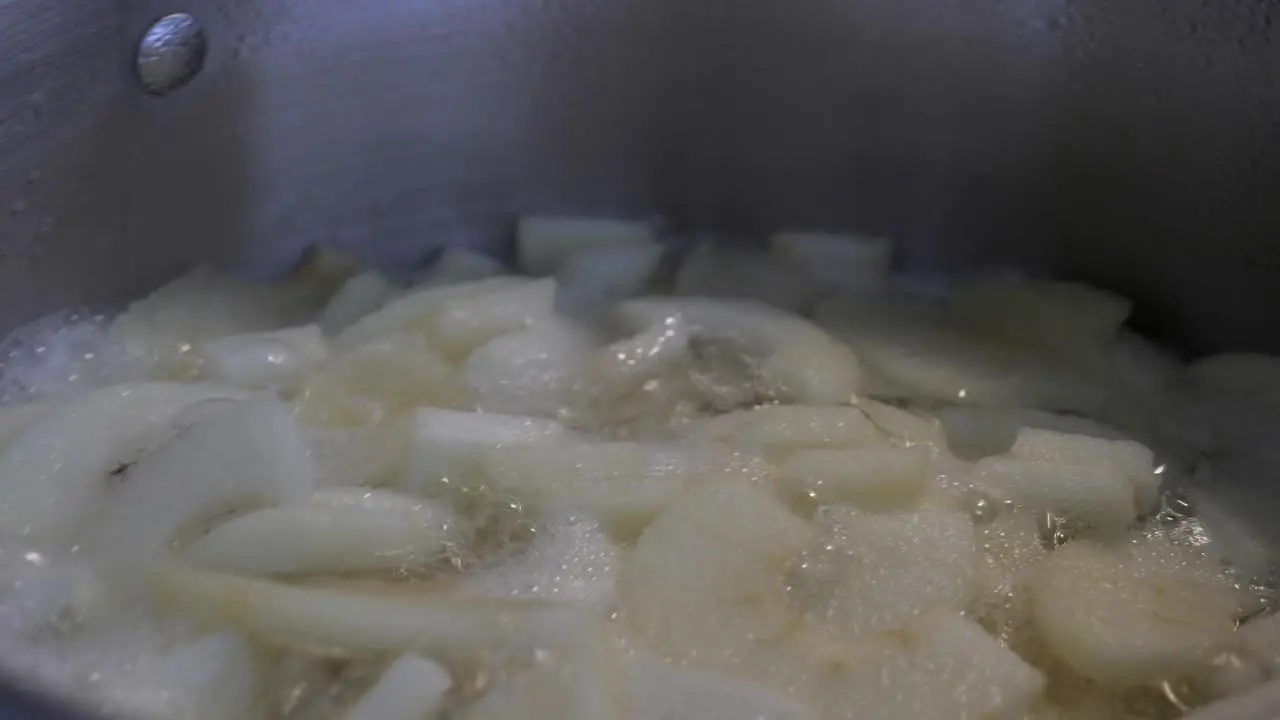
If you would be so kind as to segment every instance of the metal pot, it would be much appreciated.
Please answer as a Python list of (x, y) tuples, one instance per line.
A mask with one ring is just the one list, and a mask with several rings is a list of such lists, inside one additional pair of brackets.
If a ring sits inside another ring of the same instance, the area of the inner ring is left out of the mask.
[[(1269, 0), (643, 0), (364, 0), (178, 2), (174, 0), (9, 0), (0, 9), (0, 330), (57, 308), (136, 297), (200, 259), (226, 262), (263, 276), (278, 272), (316, 241), (335, 242), (384, 267), (402, 266), (449, 242), (501, 247), (512, 214), (530, 210), (666, 216), (690, 226), (749, 232), (787, 225), (886, 233), (898, 239), (906, 265), (943, 270), (994, 263), (1034, 266), (1120, 290), (1139, 301), (1138, 325), (1190, 353), (1218, 350), (1280, 351), (1280, 331), (1257, 317), (1280, 305), (1280, 5)], [(140, 83), (137, 50), (152, 22), (174, 12), (191, 12), (203, 31), (206, 52), (194, 52), (188, 35), (147, 39)], [(5, 706), (0, 717), (42, 715)]]

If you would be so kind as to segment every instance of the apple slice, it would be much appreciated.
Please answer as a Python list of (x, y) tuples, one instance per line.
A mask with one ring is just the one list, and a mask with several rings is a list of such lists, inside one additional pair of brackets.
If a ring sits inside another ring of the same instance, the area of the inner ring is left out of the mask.
[(108, 387), (59, 406), (17, 434), (0, 455), (0, 530), (17, 534), (38, 546), (66, 545), (106, 498), (113, 473), (173, 432), (172, 420), (184, 409), (202, 401), (243, 397), (238, 391), (211, 386), (164, 383), (137, 383)]
[(1043, 675), (996, 641), (974, 622), (954, 613), (940, 613), (923, 617), (906, 627), (882, 634), (851, 648), (833, 647), (811, 658), (817, 662), (806, 667), (813, 703), (823, 717), (833, 720), (901, 720), (905, 718), (1022, 718), (1041, 697), (1046, 683)]
[(662, 656), (677, 662), (733, 669), (773, 641), (790, 633), (798, 621), (788, 596), (786, 566), (814, 543), (815, 530), (808, 522), (792, 514), (763, 487), (738, 479), (705, 479), (668, 508), (645, 529), (623, 571), (620, 586), (623, 619), (627, 626)]
[(605, 219), (544, 216), (524, 216), (518, 220), (516, 247), (519, 267), (524, 273), (534, 276), (552, 275), (569, 257), (592, 248), (643, 246), (654, 244), (656, 240), (655, 228), (652, 222)]
[(241, 401), (209, 415), (120, 473), (117, 486), (107, 496), (98, 513), (86, 519), (77, 539), (82, 549), (96, 563), (112, 570), (117, 580), (125, 583), (166, 549), (179, 531), (224, 512), (305, 500), (315, 491), (315, 471), (293, 417), (282, 403), (269, 399)]
[(422, 334), (413, 332), (385, 336), (335, 357), (305, 382), (295, 401), (299, 418), (308, 424), (347, 427), (376, 423), (401, 412), (422, 406), (459, 407), (470, 405), (470, 392), (453, 368), (431, 348)]
[(445, 695), (454, 683), (448, 671), (433, 661), (416, 654), (405, 654), (396, 659), (383, 673), (374, 685), (359, 698), (346, 713), (345, 720), (420, 720), (433, 717), (445, 706)]
[(798, 450), (811, 449), (840, 449), (870, 447), (887, 444), (888, 439), (862, 410), (856, 407), (820, 407), (793, 405), (768, 405), (751, 409), (735, 411), (717, 416), (697, 425), (697, 435), (726, 444), (759, 451), (771, 457), (781, 457)]
[(321, 313), (318, 323), (327, 336), (335, 336), (365, 317), (381, 309), (401, 292), (400, 288), (377, 271), (369, 270), (357, 275), (348, 280), (329, 301)]
[(917, 617), (938, 610), (958, 611), (967, 607), (976, 590), (975, 576), (980, 562), (971, 519), (960, 513), (929, 509), (878, 514), (833, 507), (823, 513), (829, 532), (807, 552), (793, 573), (793, 595), (808, 615), (838, 638), (853, 642), (877, 633), (903, 627)]
[(1160, 681), (1192, 671), (1218, 653), (1236, 646), (1234, 623), (1242, 602), (1238, 592), (1226, 581), (1195, 570), (1184, 556), (1158, 552), (1135, 552), (1135, 548), (1106, 546), (1087, 540), (1075, 540), (1054, 551), (1043, 564), (1030, 588), (1034, 620), (1052, 652), (1076, 671), (1104, 685), (1117, 686)]
[(226, 521), (190, 543), (183, 554), (198, 564), (220, 571), (252, 575), (301, 574), (329, 574), (397, 570), (425, 566), (446, 556), (449, 548), (466, 540), (463, 524), (449, 506), (386, 491), (346, 488), (319, 492), (309, 503), (261, 509)]
[(850, 349), (807, 320), (759, 302), (700, 298), (650, 298), (629, 301), (620, 305), (616, 312), (618, 319), (623, 325), (636, 332), (672, 317), (682, 317), (695, 337), (727, 341), (738, 344), (759, 361), (759, 372), (779, 398), (789, 399), (801, 404), (822, 405), (840, 405), (852, 402), (858, 389), (860, 375), (858, 359)]
[(495, 566), (477, 570), (460, 578), (457, 593), (468, 596), (483, 597), (536, 598), (559, 601), (603, 612), (611, 611), (616, 602), (616, 587), (625, 552), (611, 539), (598, 522), (586, 517), (569, 514), (543, 523), (530, 546), (519, 554)]
[(445, 494), (450, 487), (473, 486), (478, 482), (478, 464), (485, 451), (492, 448), (535, 445), (572, 439), (578, 436), (553, 419), (430, 408), (423, 408), (414, 415), (406, 468), (399, 482), (402, 487), (412, 492), (434, 496)]
[(273, 331), (225, 336), (202, 343), (196, 351), (203, 357), (203, 376), (209, 380), (247, 389), (260, 390), (273, 389), (288, 397), (296, 392), (306, 376), (328, 358), (328, 346), (318, 325), (309, 325)]
[(755, 459), (714, 448), (665, 443), (608, 442), (604, 443), (544, 444), (520, 447), (501, 447), (486, 451), (480, 462), (482, 482), (490, 490), (506, 494), (539, 509), (570, 507), (580, 509), (599, 519), (612, 532), (621, 537), (634, 537), (666, 506), (680, 496), (687, 486), (724, 476), (754, 481), (768, 475), (771, 470)]
[(408, 332), (425, 332), (430, 330), (438, 314), (445, 304), (451, 301), (477, 297), (490, 293), (522, 286), (528, 283), (528, 279), (506, 276), (499, 276), (462, 284), (421, 286), (404, 293), (387, 303), (384, 307), (361, 318), (333, 338), (332, 345), (336, 351), (348, 351), (384, 336)]
[(433, 340), (447, 357), (461, 359), (500, 335), (527, 329), (536, 322), (555, 318), (555, 299), (557, 284), (553, 278), (525, 282), (513, 287), (473, 296), (467, 296), (446, 300), (440, 308), (433, 324)]

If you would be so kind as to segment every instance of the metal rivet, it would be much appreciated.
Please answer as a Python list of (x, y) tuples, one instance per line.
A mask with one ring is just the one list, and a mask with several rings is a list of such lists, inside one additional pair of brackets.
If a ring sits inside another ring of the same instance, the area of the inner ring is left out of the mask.
[(207, 51), (207, 41), (198, 21), (188, 13), (177, 13), (162, 17), (150, 26), (141, 39), (137, 49), (135, 64), (140, 82), (149, 93), (159, 96), (165, 95), (185, 85), (202, 69)]

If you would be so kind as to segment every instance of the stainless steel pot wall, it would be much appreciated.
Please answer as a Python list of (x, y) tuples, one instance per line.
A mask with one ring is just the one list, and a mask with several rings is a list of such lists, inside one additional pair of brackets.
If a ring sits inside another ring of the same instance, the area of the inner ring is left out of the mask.
[[(1145, 323), (1188, 349), (1280, 349), (1280, 331), (1264, 314), (1280, 306), (1280, 3), (1270, 0), (254, 0), (3, 0), (0, 11), (0, 330), (58, 307), (136, 296), (200, 259), (227, 262), (269, 275), (317, 241), (336, 241), (388, 267), (405, 264), (446, 242), (500, 244), (512, 214), (529, 210), (668, 215), (688, 225), (752, 232), (784, 224), (889, 233), (900, 240), (905, 263), (938, 269), (993, 262), (1033, 265), (1099, 282), (1137, 297)], [(151, 20), (178, 11), (195, 13), (208, 34), (208, 62), (190, 84), (162, 98), (146, 94), (132, 72), (133, 50)], [(34, 711), (0, 707), (0, 717), (39, 717)]]
[[(0, 5), (0, 321), (5, 327), (56, 307), (137, 295), (198, 259), (220, 259), (270, 273), (315, 241), (336, 240), (388, 265), (403, 264), (444, 241), (499, 243), (511, 213), (528, 210), (665, 213), (689, 224), (750, 231), (782, 224), (887, 232), (900, 239), (906, 263), (944, 267), (996, 261), (1038, 265), (1121, 289), (1141, 301), (1144, 321), (1190, 349), (1280, 349), (1280, 333), (1253, 316), (1280, 303), (1280, 66), (1274, 0), (569, 0), (117, 0), (7, 0)], [(209, 35), (208, 63), (191, 84), (165, 97), (147, 96), (131, 73), (132, 50), (149, 22), (176, 10), (195, 13)]]

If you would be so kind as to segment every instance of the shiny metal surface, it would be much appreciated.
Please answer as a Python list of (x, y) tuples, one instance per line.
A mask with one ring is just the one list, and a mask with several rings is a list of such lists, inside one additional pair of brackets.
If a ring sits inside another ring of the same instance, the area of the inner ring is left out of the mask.
[(189, 82), (201, 70), (207, 51), (207, 40), (197, 19), (189, 13), (172, 13), (157, 20), (145, 31), (138, 44), (135, 63), (139, 80), (147, 91), (155, 95), (162, 96), (174, 91)]
[[(280, 270), (311, 243), (336, 241), (387, 267), (404, 266), (448, 241), (501, 246), (514, 213), (531, 210), (667, 216), (684, 225), (750, 232), (786, 225), (887, 233), (899, 239), (905, 264), (942, 269), (997, 262), (1045, 268), (1122, 290), (1139, 300), (1139, 321), (1187, 350), (1246, 349), (1280, 351), (1280, 333), (1264, 314), (1280, 305), (1280, 3), (1270, 0), (349, 0), (0, 0), (0, 328), (67, 305), (118, 300), (140, 294), (200, 259), (230, 263), (264, 276)], [(163, 99), (148, 96), (132, 76), (132, 53), (148, 24), (173, 11), (194, 13), (210, 42), (204, 71)]]
[[(900, 239), (907, 263), (939, 266), (1003, 261), (1045, 266), (1127, 291), (1141, 300), (1145, 321), (1193, 350), (1214, 347), (1279, 349), (1280, 336), (1243, 315), (1280, 300), (1270, 242), (1280, 233), (1280, 98), (1274, 3), (1263, 0), (1148, 0), (1119, 4), (1102, 0), (805, 0), (594, 2), (563, 0), (308, 1), (120, 2), (121, 17), (107, 18), (103, 3), (66, 2), (53, 11), (26, 0), (9, 1), (12, 32), (77, 50), (73, 60), (34, 78), (10, 61), (0, 95), (9, 106), (78, 74), (95, 76), (84, 113), (47, 107), (45, 112), (78, 147), (47, 147), (44, 127), (25, 133), (30, 163), (3, 158), (7, 166), (46, 165), (45, 148), (84, 182), (48, 191), (48, 202), (79, 211), (46, 212), (44, 198), (29, 198), (23, 226), (54, 216), (47, 239), (30, 241), (39, 228), (7, 233), (6, 250), (20, 260), (81, 255), (130, 258), (126, 277), (86, 278), (80, 289), (89, 300), (141, 290), (199, 256), (219, 257), (270, 273), (315, 241), (336, 240), (395, 266), (419, 258), (427, 247), (448, 241), (501, 242), (511, 213), (532, 209), (670, 215), (688, 224), (754, 231), (784, 224), (888, 232)], [(100, 30), (120, 24), (127, 45), (156, 18), (182, 9), (196, 12), (210, 37), (209, 66), (191, 85), (164, 99), (149, 98), (122, 83), (123, 53), (108, 61)], [(66, 283), (67, 270), (51, 260), (34, 272), (0, 273), (9, 297), (31, 298), (30, 286)], [(43, 288), (17, 317), (72, 299)], [(92, 64), (84, 39), (98, 42)]]

